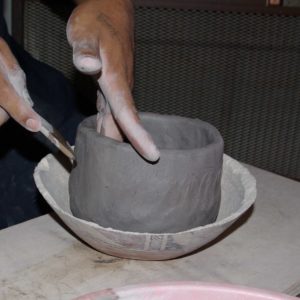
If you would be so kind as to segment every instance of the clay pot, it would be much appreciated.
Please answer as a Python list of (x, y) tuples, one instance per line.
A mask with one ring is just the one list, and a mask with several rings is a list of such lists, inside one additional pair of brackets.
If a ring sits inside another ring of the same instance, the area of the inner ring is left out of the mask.
[(221, 194), (220, 182), (221, 178), (223, 150), (223, 141), (218, 131), (211, 125), (196, 119), (191, 119), (180, 117), (144, 113), (140, 115), (143, 124), (152, 136), (160, 151), (161, 157), (157, 163), (152, 164), (146, 161), (136, 153), (130, 144), (118, 142), (100, 135), (95, 130), (96, 116), (85, 119), (80, 125), (77, 134), (75, 149), (77, 165), (72, 171), (69, 182), (70, 202), (72, 213), (78, 218), (94, 222), (103, 227), (116, 229), (124, 231), (158, 233), (175, 233), (211, 223), (215, 221), (219, 210)]

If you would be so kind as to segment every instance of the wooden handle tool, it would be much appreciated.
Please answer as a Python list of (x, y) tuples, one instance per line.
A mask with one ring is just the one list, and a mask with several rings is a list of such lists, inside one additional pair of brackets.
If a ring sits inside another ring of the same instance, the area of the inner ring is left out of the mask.
[(75, 155), (73, 150), (71, 146), (70, 145), (60, 133), (47, 121), (44, 118), (40, 117), (41, 118), (42, 126), (40, 130), (41, 133), (47, 138), (60, 150), (68, 157), (69, 157), (72, 162), (75, 160)]

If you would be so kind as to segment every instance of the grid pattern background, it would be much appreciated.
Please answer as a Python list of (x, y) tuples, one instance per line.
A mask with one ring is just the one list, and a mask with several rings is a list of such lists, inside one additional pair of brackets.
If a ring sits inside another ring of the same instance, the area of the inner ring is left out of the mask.
[[(300, 17), (229, 12), (138, 7), (136, 11), (136, 41), (135, 100), (139, 110), (180, 115), (205, 120), (216, 126), (222, 133), (225, 143), (225, 151), (234, 158), (291, 178), (300, 179)], [(72, 8), (59, 1), (25, 1), (25, 48), (36, 57), (60, 70), (74, 82), (78, 76), (72, 65), (71, 58), (71, 50), (66, 41), (65, 32), (66, 20)]]

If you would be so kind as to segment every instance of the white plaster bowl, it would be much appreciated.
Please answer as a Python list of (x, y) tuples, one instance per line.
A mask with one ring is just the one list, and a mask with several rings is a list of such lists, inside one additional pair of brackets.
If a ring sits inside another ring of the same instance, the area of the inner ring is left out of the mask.
[(97, 250), (114, 256), (126, 258), (145, 260), (163, 260), (175, 258), (192, 252), (205, 245), (216, 238), (223, 232), (253, 205), (256, 197), (256, 183), (254, 178), (245, 167), (235, 160), (224, 154), (222, 182), (221, 183), (222, 191), (221, 204), (217, 220), (213, 223), (177, 233), (142, 233), (123, 231), (102, 227), (97, 224), (80, 219), (73, 216), (70, 208), (68, 186), (69, 174), (67, 170), (55, 159), (53, 155), (49, 154), (41, 160), (34, 172), (34, 179), (39, 190), (48, 203), (65, 223), (78, 237)]

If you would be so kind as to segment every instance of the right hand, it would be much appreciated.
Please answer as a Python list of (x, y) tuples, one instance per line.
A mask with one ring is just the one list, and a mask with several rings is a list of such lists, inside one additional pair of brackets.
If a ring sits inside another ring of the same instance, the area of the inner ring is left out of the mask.
[(33, 103), (27, 90), (26, 83), (26, 75), (20, 67), (6, 42), (0, 36), (0, 126), (4, 123), (11, 117), (28, 130), (34, 132), (40, 131), (41, 125), (41, 121), (39, 116), (32, 108)]
[(143, 127), (135, 107), (131, 90), (133, 83), (133, 4), (131, 0), (82, 0), (76, 2), (82, 2), (73, 12), (68, 22), (67, 29), (67, 34), (68, 40), (73, 49), (73, 61), (78, 70), (82, 72), (96, 77), (102, 93), (98, 92), (98, 98), (97, 102), (98, 114), (97, 131), (106, 136), (121, 141), (123, 140), (123, 135), (126, 136), (138, 153), (146, 159), (150, 161), (157, 161), (159, 158), (159, 151), (150, 135)]

